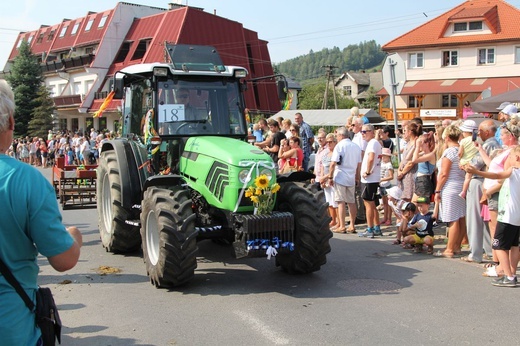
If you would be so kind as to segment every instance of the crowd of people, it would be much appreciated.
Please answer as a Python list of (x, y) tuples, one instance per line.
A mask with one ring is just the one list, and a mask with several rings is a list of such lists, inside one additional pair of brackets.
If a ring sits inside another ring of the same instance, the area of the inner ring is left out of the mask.
[(56, 157), (65, 157), (66, 165), (93, 165), (98, 163), (99, 155), (99, 150), (103, 142), (111, 139), (114, 133), (107, 131), (99, 133), (92, 127), (89, 133), (82, 134), (68, 130), (64, 131), (55, 131), (49, 130), (47, 138), (25, 136), (27, 137), (14, 138), (11, 144), (4, 153), (30, 165), (46, 168), (53, 165)]
[[(516, 107), (510, 104), (499, 107), (498, 122), (490, 118), (477, 123), (470, 118), (453, 121), (448, 119), (436, 122), (433, 130), (426, 131), (420, 118), (400, 122), (399, 152), (389, 136), (390, 130), (387, 126), (377, 130), (355, 109), (351, 110), (352, 115), (343, 126), (330, 133), (319, 130), (315, 169), (316, 180), (323, 189), (331, 218), (330, 229), (336, 233), (357, 233), (361, 237), (373, 238), (382, 235), (381, 227), (395, 225), (396, 238), (392, 243), (419, 252), (425, 251), (438, 257), (457, 258), (467, 262), (483, 263), (486, 259), (484, 276), (494, 277), (493, 286), (512, 287), (517, 285), (516, 270), (519, 260), (520, 212), (520, 194), (510, 188), (519, 179), (520, 153), (518, 142), (520, 135), (520, 125)], [(441, 224), (446, 224), (447, 243), (445, 250), (433, 252), (434, 228)], [(366, 229), (358, 232), (356, 227), (360, 208), (364, 209)], [(394, 167), (391, 159), (396, 155), (400, 156), (399, 164)], [(462, 256), (462, 246), (469, 247), (469, 254)], [(350, 222), (346, 224), (347, 210)]]
[(261, 149), (270, 155), (277, 167), (278, 172), (282, 173), (288, 173), (296, 171), (308, 171), (309, 167), (309, 162), (314, 142), (314, 134), (310, 126), (304, 121), (301, 113), (296, 113), (294, 123), (289, 119), (260, 119), (257, 123), (253, 124), (253, 129), (252, 134), (255, 138), (254, 145)]

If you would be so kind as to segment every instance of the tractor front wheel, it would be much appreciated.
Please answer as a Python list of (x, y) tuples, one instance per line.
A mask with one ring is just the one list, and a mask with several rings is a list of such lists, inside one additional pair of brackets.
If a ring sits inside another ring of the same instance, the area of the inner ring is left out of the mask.
[(290, 253), (276, 256), (276, 265), (281, 266), (283, 270), (293, 274), (303, 274), (313, 272), (319, 270), (321, 266), (326, 263), (326, 254), (331, 251), (329, 240), (333, 235), (328, 226), (330, 219), (327, 210), (328, 203), (318, 200), (303, 183), (289, 182), (280, 184), (281, 188), (277, 197), (277, 210), (285, 212), (291, 212), (294, 216), (294, 250)]
[(181, 189), (175, 191), (154, 187), (145, 190), (142, 206), (141, 219), (141, 236), (143, 244), (143, 256), (151, 283), (157, 287), (172, 287), (184, 284), (192, 278), (197, 265), (196, 261), (197, 243), (196, 245), (195, 215), (191, 207), (192, 203), (187, 190)]

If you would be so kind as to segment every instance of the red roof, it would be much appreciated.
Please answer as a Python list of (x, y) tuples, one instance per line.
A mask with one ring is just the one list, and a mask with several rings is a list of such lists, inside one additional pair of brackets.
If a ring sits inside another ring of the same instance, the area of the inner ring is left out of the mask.
[[(415, 81), (407, 81), (404, 86), (400, 94), (403, 95), (416, 95), (439, 94), (454, 94), (479, 93), (489, 88), (494, 96), (495, 95), (520, 87), (520, 77), (499, 77), (495, 78), (482, 78), (460, 79), (427, 80)], [(389, 94), (384, 87), (376, 94), (381, 96)]]
[[(74, 46), (74, 42), (76, 38), (77, 34), (73, 36), (71, 34), (73, 29), (76, 22), (81, 22), (82, 19), (77, 19), (75, 20), (64, 20), (61, 24), (51, 49), (52, 52), (55, 52), (67, 50)], [(62, 30), (66, 30), (65, 31), (64, 35), (60, 37)]]
[[(17, 43), (13, 48), (8, 60), (13, 60), (18, 54), (17, 44), (22, 40), (28, 40), (32, 36), (30, 44), (32, 54), (39, 55), (43, 53), (47, 56), (51, 53), (66, 51), (73, 47), (79, 47), (87, 45), (91, 45), (99, 43), (104, 38), (112, 16), (115, 10), (111, 9), (100, 13), (90, 13), (86, 16), (72, 20), (64, 20), (60, 23), (49, 27), (49, 26), (42, 25), (39, 30), (19, 34)], [(76, 23), (80, 23), (76, 31), (73, 36), (72, 31)], [(101, 21), (106, 15), (104, 26), (99, 27)], [(90, 20), (93, 21), (89, 30), (85, 30)], [(64, 35), (60, 37), (63, 28), (66, 28)], [(54, 35), (50, 35), (52, 30)]]
[[(273, 71), (266, 41), (258, 39), (257, 33), (247, 29), (240, 23), (190, 7), (178, 8), (135, 20), (124, 41), (131, 42), (128, 54), (123, 62), (112, 64), (108, 72), (108, 76), (125, 67), (140, 63), (165, 62), (164, 43), (204, 45), (210, 45), (216, 48), (225, 65), (241, 66), (248, 69), (250, 78), (273, 75)], [(281, 108), (274, 82), (265, 81), (257, 84), (255, 92), (250, 88), (245, 95), (247, 104), (249, 109), (270, 113), (277, 112)], [(150, 39), (148, 49), (142, 58), (132, 60), (135, 50), (142, 39)]]
[[(131, 65), (142, 63), (165, 62), (164, 43), (180, 44), (211, 45), (217, 49), (225, 65), (243, 66), (249, 70), (249, 78), (269, 76), (274, 74), (267, 46), (267, 42), (259, 39), (257, 33), (244, 28), (241, 23), (206, 12), (201, 9), (186, 6), (135, 19), (124, 40), (124, 44), (129, 45), (128, 53), (122, 62), (112, 63), (107, 74), (108, 79), (114, 72)], [(27, 39), (32, 36), (31, 49), (33, 54), (65, 52), (69, 49), (82, 46), (98, 44), (105, 40), (112, 40), (105, 35), (110, 22), (118, 19), (113, 17), (115, 8), (99, 13), (89, 12), (86, 16), (72, 20), (65, 20), (51, 27), (43, 26), (38, 30), (18, 34), (18, 40)], [(265, 80), (256, 84), (245, 92), (246, 103), (251, 110), (266, 113), (276, 113), (281, 107), (274, 81)], [(134, 59), (134, 53), (142, 40), (147, 40), (147, 48), (144, 56)], [(11, 62), (18, 54), (17, 43), (12, 50), (9, 58)], [(76, 23), (81, 23), (73, 36), (72, 31)], [(103, 26), (98, 27), (104, 16), (108, 16)], [(60, 38), (62, 28), (66, 28), (65, 34)], [(49, 39), (50, 30), (54, 30), (54, 35)], [(36, 43), (41, 34), (43, 34), (41, 42)], [(96, 108), (95, 101), (92, 109)], [(89, 30), (85, 30), (89, 24)], [(114, 50), (121, 48), (116, 46)]]
[(50, 27), (42, 27), (36, 34), (31, 43), (31, 50), (33, 54), (48, 53), (56, 36), (60, 35), (59, 34), (59, 29), (61, 24), (57, 24)]
[[(515, 40), (520, 40), (520, 25), (518, 25), (520, 16), (520, 10), (502, 0), (468, 0), (458, 6), (439, 16), (385, 44), (382, 48), (385, 51), (392, 51), (402, 49), (456, 45), (477, 43), (481, 44), (495, 42)], [(487, 34), (459, 35), (444, 37), (445, 32), (451, 23), (455, 21), (459, 22), (462, 20), (482, 20), (492, 32)]]
[[(80, 46), (96, 42), (100, 42), (104, 36), (107, 29), (110, 18), (114, 10), (110, 10), (108, 11), (102, 12), (89, 15), (85, 17), (79, 28), (74, 45), (75, 46)], [(99, 27), (100, 21), (104, 16), (108, 16), (108, 17), (105, 23), (102, 27)], [(93, 21), (89, 30), (86, 30), (88, 25), (90, 21)]]

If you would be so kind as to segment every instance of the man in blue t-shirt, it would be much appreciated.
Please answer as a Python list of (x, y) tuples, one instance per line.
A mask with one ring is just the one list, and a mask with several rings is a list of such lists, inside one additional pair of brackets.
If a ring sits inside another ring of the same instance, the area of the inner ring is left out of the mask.
[[(14, 116), (14, 95), (6, 81), (0, 79), (0, 199), (1, 203), (0, 212), (0, 257), (34, 303), (39, 269), (37, 263), (38, 252), (46, 257), (53, 268), (60, 272), (68, 270), (75, 266), (79, 258), (82, 236), (76, 227), (64, 228), (54, 189), (45, 177), (31, 166), (4, 154), (12, 141), (15, 123)], [(36, 325), (35, 316), (28, 308), (13, 287), (0, 274), (0, 345), (38, 345), (41, 333)]]

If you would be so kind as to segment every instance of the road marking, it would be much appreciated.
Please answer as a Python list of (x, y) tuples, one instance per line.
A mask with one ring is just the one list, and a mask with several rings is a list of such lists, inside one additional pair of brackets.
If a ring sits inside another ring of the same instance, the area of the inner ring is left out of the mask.
[(246, 312), (235, 310), (234, 313), (239, 316), (242, 320), (251, 326), (254, 330), (258, 332), (269, 340), (276, 345), (285, 345), (289, 344), (289, 340), (281, 336), (277, 333), (270, 329), (271, 328), (257, 318)]

